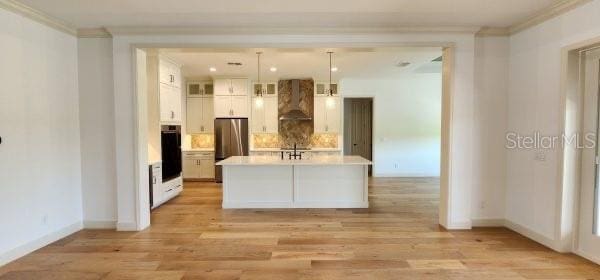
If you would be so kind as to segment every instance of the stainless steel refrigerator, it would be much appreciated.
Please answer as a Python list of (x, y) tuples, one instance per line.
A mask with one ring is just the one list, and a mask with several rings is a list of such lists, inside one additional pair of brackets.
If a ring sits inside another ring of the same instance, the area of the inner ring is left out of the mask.
[[(218, 118), (214, 120), (215, 138), (215, 162), (218, 162), (232, 156), (246, 156), (249, 154), (248, 149), (248, 118)], [(222, 166), (215, 166), (215, 180), (218, 182), (222, 182)]]

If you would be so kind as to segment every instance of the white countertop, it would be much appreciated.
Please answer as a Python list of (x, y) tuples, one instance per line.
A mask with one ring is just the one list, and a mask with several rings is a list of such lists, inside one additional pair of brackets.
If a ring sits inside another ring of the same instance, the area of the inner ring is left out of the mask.
[(182, 152), (214, 152), (214, 149), (212, 148), (184, 148), (183, 147)]
[[(316, 152), (329, 151), (334, 152), (341, 151), (341, 149), (339, 148), (310, 148), (312, 149), (304, 150), (299, 150), (297, 151), (306, 152)], [(251, 151), (249, 152), (279, 152), (283, 150), (280, 148), (254, 148), (249, 150)], [(287, 151), (291, 151), (289, 150), (284, 150)]]
[(309, 159), (295, 160), (283, 159), (283, 160), (278, 157), (266, 156), (233, 156), (219, 162), (215, 165), (228, 166), (251, 165), (263, 166), (261, 165), (371, 165), (372, 163), (368, 160), (359, 156), (326, 156), (316, 157)]

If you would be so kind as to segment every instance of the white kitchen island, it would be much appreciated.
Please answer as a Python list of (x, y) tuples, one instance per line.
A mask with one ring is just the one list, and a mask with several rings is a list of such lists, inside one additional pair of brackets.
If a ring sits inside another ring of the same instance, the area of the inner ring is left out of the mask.
[(268, 156), (234, 156), (221, 161), (216, 164), (223, 167), (223, 208), (228, 209), (259, 208), (368, 208), (368, 167), (371, 163), (370, 161), (358, 156), (327, 156), (298, 160), (291, 160)]

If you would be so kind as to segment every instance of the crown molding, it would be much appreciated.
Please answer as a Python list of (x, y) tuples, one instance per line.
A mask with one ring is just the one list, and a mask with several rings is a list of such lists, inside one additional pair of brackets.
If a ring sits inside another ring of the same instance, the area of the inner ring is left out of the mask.
[(511, 35), (537, 25), (541, 23), (563, 14), (580, 6), (587, 3), (593, 0), (563, 0), (556, 4), (535, 14), (527, 19), (521, 22), (511, 25), (509, 29)]
[(66, 33), (72, 35), (77, 36), (77, 29), (68, 23), (26, 5), (14, 0), (0, 0), (0, 7), (13, 12), (17, 13), (37, 22), (43, 24), (47, 26)]
[(77, 29), (77, 37), (80, 38), (110, 38), (113, 36), (104, 28), (79, 28), (81, 29)]
[(480, 37), (490, 37), (497, 36), (495, 37), (502, 36), (509, 36), (510, 32), (509, 28), (488, 27), (482, 27), (475, 35), (475, 36)]
[(461, 33), (474, 34), (480, 30), (480, 27), (464, 26), (399, 26), (397, 27), (327, 27), (323, 28), (319, 27), (314, 28), (296, 27), (280, 27), (276, 28), (268, 27), (106, 27), (107, 31), (114, 36), (121, 35), (190, 35), (239, 34), (243, 35), (250, 34), (295, 34), (299, 35), (330, 34), (362, 34), (385, 33)]

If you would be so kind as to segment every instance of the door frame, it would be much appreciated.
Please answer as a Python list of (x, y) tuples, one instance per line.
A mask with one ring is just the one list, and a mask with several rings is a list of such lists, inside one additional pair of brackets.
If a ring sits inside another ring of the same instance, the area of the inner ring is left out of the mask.
[[(367, 99), (371, 100), (371, 146), (371, 161), (374, 162), (373, 144), (376, 126), (375, 125), (376, 122), (375, 117), (375, 97), (374, 93), (371, 93), (370, 96), (362, 97), (364, 96), (342, 96), (341, 105), (341, 122), (342, 134), (341, 141), (343, 145), (342, 149), (342, 153), (345, 154), (345, 142), (346, 138), (345, 131), (345, 103), (347, 99)], [(370, 175), (374, 174), (374, 167), (375, 166), (371, 165), (371, 171)]]
[[(126, 197), (117, 199), (117, 210), (119, 219), (117, 223), (117, 230), (141, 230), (150, 226), (148, 201), (138, 195), (144, 193), (143, 189), (148, 187), (147, 180), (148, 176), (146, 144), (140, 142), (147, 137), (144, 130), (146, 117), (139, 114), (146, 111), (147, 104), (139, 102), (146, 97), (138, 96), (138, 85), (127, 78), (137, 76), (137, 70), (135, 66), (137, 62), (135, 53), (138, 49), (173, 48), (269, 48), (300, 46), (310, 48), (325, 48), (380, 47), (441, 47), (443, 57), (442, 76), (442, 113), (441, 136), (440, 191), (439, 216), (439, 224), (446, 229), (470, 229), (472, 225), (471, 220), (470, 207), (462, 207), (460, 203), (455, 205), (454, 201), (471, 201), (471, 182), (467, 179), (459, 179), (464, 181), (460, 184), (452, 184), (458, 180), (454, 175), (452, 165), (455, 159), (464, 164), (464, 156), (459, 155), (455, 157), (452, 150), (454, 146), (453, 119), (454, 96), (458, 90), (454, 87), (455, 69), (456, 43), (452, 41), (424, 42), (401, 42), (368, 43), (346, 42), (284, 43), (279, 44), (275, 43), (252, 44), (226, 43), (220, 45), (196, 43), (136, 43), (135, 38), (125, 36), (120, 38), (113, 37), (113, 64), (115, 77), (124, 73), (122, 66), (127, 65), (133, 65), (129, 69), (128, 77), (115, 78), (115, 95), (122, 93), (127, 86), (132, 91), (133, 121), (133, 166), (128, 167), (133, 173), (133, 191), (125, 184), (129, 179), (117, 180), (117, 194), (133, 192), (133, 202)], [(121, 221), (120, 216), (123, 212), (127, 216), (132, 207), (135, 212), (133, 221)], [(129, 52), (129, 62), (119, 61), (125, 57), (118, 49), (127, 45)], [(128, 133), (122, 133), (117, 126), (117, 139), (123, 141)], [(455, 214), (451, 212), (460, 210), (453, 208), (462, 208), (463, 213)], [(466, 81), (474, 82), (473, 78)], [(116, 107), (117, 115), (120, 113)], [(455, 188), (461, 189), (459, 193)], [(128, 163), (122, 163), (125, 167)], [(458, 217), (467, 216), (463, 219)]]
[[(558, 184), (555, 220), (555, 230), (554, 239), (551, 243), (546, 245), (559, 252), (573, 252), (596, 263), (600, 264), (600, 257), (587, 255), (578, 250), (580, 194), (581, 187), (582, 153), (580, 149), (558, 146), (558, 160), (559, 164), (557, 169)], [(583, 94), (581, 82), (582, 66), (580, 54), (587, 50), (600, 47), (600, 36), (563, 47), (561, 51), (560, 96), (560, 131), (566, 135), (572, 135), (576, 133), (583, 134)]]

